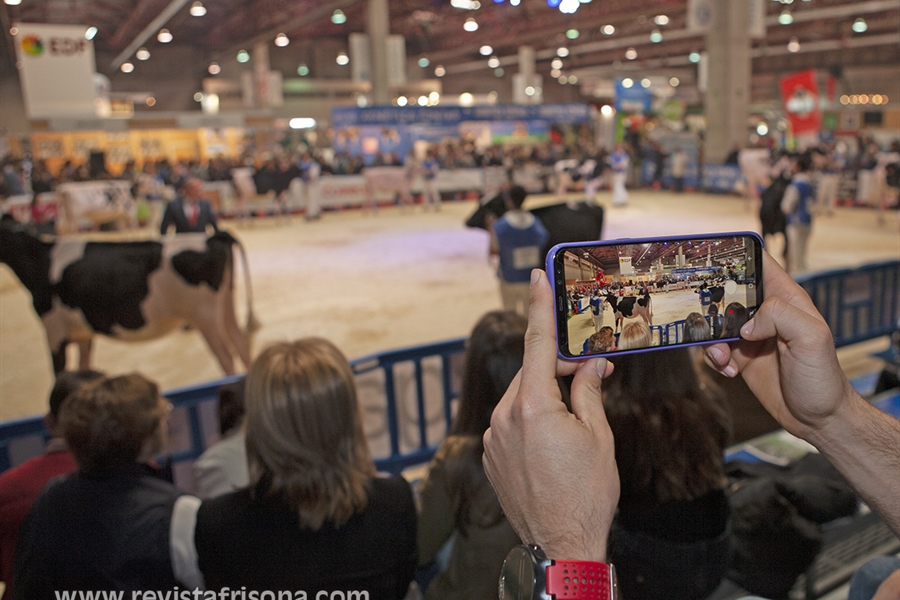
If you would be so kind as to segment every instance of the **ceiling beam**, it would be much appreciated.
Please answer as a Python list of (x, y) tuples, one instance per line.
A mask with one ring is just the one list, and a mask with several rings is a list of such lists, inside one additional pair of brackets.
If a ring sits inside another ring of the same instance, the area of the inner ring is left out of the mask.
[(172, 0), (169, 5), (142, 30), (135, 39), (118, 54), (110, 64), (109, 70), (113, 71), (119, 68), (126, 60), (161, 28), (182, 8), (191, 0)]

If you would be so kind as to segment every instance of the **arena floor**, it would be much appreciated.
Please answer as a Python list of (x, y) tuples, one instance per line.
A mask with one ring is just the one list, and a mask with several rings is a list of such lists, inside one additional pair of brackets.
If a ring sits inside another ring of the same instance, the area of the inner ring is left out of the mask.
[[(260, 218), (252, 226), (225, 223), (243, 242), (249, 254), (254, 307), (262, 326), (253, 342), (256, 351), (269, 342), (312, 335), (330, 338), (351, 358), (384, 350), (465, 336), (483, 313), (501, 307), (496, 278), (488, 260), (488, 233), (464, 228), (463, 221), (475, 210), (476, 202), (445, 202), (440, 212), (382, 210), (375, 216), (356, 210), (326, 213), (321, 220), (310, 223), (295, 217), (290, 224)], [(31, 297), (5, 265), (0, 268), (0, 421), (43, 413), (53, 378), (44, 332), (31, 306)], [(600, 194), (599, 201), (607, 208), (604, 238), (654, 236), (758, 229), (756, 213), (739, 198), (697, 194), (676, 195), (664, 192), (633, 191), (627, 207), (612, 208), (609, 192)], [(94, 350), (94, 366), (111, 374), (139, 371), (158, 381), (164, 390), (221, 377), (221, 370), (197, 331), (179, 331), (154, 342), (124, 343), (98, 337)], [(881, 225), (874, 211), (839, 207), (833, 216), (816, 220), (810, 245), (810, 268), (816, 270), (850, 266), (900, 256), (900, 232), (893, 214)], [(532, 205), (556, 201), (548, 196), (528, 199)], [(238, 292), (239, 314), (243, 314), (243, 294)], [(863, 355), (887, 342), (867, 346)]]

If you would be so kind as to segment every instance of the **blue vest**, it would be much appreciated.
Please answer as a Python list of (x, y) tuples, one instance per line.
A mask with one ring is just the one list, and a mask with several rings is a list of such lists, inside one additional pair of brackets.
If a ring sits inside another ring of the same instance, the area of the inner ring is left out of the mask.
[(810, 182), (801, 180), (802, 181), (792, 181), (790, 185), (796, 188), (798, 192), (799, 200), (794, 208), (786, 217), (788, 225), (809, 225), (812, 221), (812, 217), (809, 210), (810, 200), (815, 196), (815, 188)]
[(531, 225), (523, 229), (513, 227), (504, 216), (497, 220), (494, 226), (494, 232), (498, 241), (499, 253), (499, 267), (500, 275), (504, 281), (511, 283), (529, 282), (532, 269), (543, 266), (542, 249), (548, 238), (548, 232), (539, 219), (535, 218)]

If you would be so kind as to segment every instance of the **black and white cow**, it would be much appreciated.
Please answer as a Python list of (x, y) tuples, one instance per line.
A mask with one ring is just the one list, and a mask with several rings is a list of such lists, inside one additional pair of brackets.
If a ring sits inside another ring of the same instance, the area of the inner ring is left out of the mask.
[(716, 304), (719, 314), (723, 314), (724, 308), (725, 287), (722, 285), (717, 285), (709, 286), (705, 282), (698, 287), (696, 291), (701, 294), (701, 305), (702, 303), (703, 291), (707, 291), (710, 295), (710, 300), (711, 304)]
[[(79, 343), (81, 368), (89, 368), (93, 334), (99, 333), (118, 339), (139, 341), (157, 338), (180, 326), (190, 324), (201, 332), (226, 374), (235, 373), (234, 354), (249, 368), (251, 335), (258, 325), (253, 314), (247, 260), (242, 246), (227, 232), (219, 232), (210, 237), (200, 234), (183, 234), (154, 241), (98, 242), (72, 238), (42, 239), (5, 216), (0, 224), (0, 262), (6, 263), (32, 295), (33, 305), (45, 328), (55, 372), (65, 369), (67, 343)], [(247, 324), (243, 330), (237, 323), (234, 304), (233, 246), (240, 248), (247, 289)]]
[(648, 293), (642, 296), (631, 296), (619, 298), (613, 293), (608, 293), (607, 299), (615, 315), (615, 332), (620, 331), (624, 323), (624, 319), (641, 317), (648, 326), (652, 326), (652, 307), (650, 294)]

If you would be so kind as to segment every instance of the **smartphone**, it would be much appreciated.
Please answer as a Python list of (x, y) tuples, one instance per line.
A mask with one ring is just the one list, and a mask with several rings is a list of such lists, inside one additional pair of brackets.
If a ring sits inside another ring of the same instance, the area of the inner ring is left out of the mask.
[(546, 269), (554, 290), (558, 354), (561, 358), (571, 360), (594, 356), (608, 356), (739, 339), (739, 328), (753, 316), (763, 300), (762, 277), (763, 240), (753, 232), (728, 233), (560, 244), (552, 247), (546, 258)]

